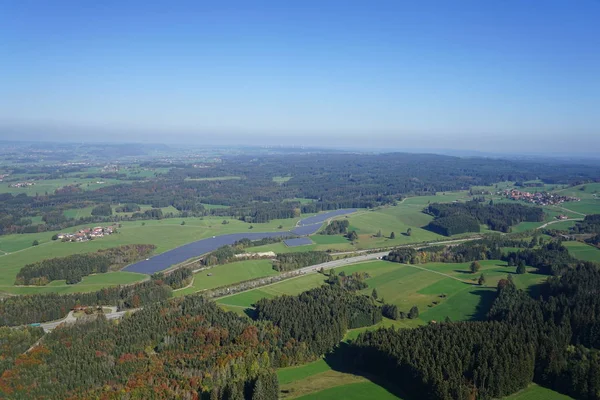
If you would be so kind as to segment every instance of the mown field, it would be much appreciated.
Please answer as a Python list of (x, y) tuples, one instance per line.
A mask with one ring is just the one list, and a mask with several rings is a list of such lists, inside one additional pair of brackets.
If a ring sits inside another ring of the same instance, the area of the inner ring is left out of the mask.
[[(334, 269), (337, 273), (344, 271), (347, 275), (356, 272), (367, 272), (370, 277), (365, 281), (369, 286), (360, 293), (370, 295), (373, 289), (377, 290), (379, 299), (387, 303), (397, 305), (401, 311), (408, 312), (412, 306), (417, 306), (420, 311), (419, 320), (390, 321), (388, 324), (408, 327), (431, 321), (441, 321), (448, 317), (453, 321), (483, 319), (493, 300), (498, 280), (511, 274), (517, 287), (527, 289), (544, 280), (546, 276), (533, 273), (520, 275), (514, 274), (516, 267), (507, 267), (506, 263), (498, 260), (481, 261), (482, 267), (481, 273), (471, 274), (468, 270), (470, 263), (430, 263), (416, 266), (380, 261), (361, 263)], [(306, 275), (234, 295), (218, 299), (218, 303), (228, 306), (239, 307), (250, 307), (260, 298), (270, 298), (283, 294), (295, 295), (325, 283), (326, 276), (316, 273), (310, 273)], [(486, 278), (486, 284), (480, 287), (476, 282), (482, 272)]]
[[(323, 235), (317, 234), (310, 236), (315, 244), (298, 247), (288, 247), (281, 243), (272, 244), (248, 249), (255, 252), (272, 251), (277, 253), (286, 252), (335, 250), (333, 251), (348, 251), (384, 247), (391, 247), (406, 244), (432, 241), (447, 240), (447, 237), (423, 229), (433, 218), (421, 211), (430, 202), (450, 202), (456, 200), (465, 201), (471, 198), (466, 191), (441, 193), (437, 195), (408, 198), (396, 205), (383, 207), (373, 210), (360, 210), (353, 214), (336, 218), (341, 220), (346, 219), (350, 222), (349, 231), (355, 230), (360, 238), (353, 244), (341, 235)], [(381, 230), (382, 237), (375, 236)], [(394, 231), (395, 239), (389, 238)], [(410, 237), (407, 232), (410, 227), (411, 231)], [(465, 235), (456, 235), (460, 237)]]
[[(228, 224), (221, 224), (223, 217), (206, 217), (204, 218), (181, 218), (128, 222), (123, 222), (118, 234), (84, 243), (69, 243), (51, 242), (51, 237), (55, 232), (0, 236), (0, 291), (19, 293), (21, 289), (12, 287), (17, 272), (23, 265), (51, 257), (58, 257), (76, 253), (82, 253), (125, 244), (156, 244), (157, 254), (193, 241), (217, 235), (249, 231), (250, 224), (231, 218)], [(431, 216), (424, 214), (421, 210), (430, 202), (466, 201), (471, 197), (467, 191), (459, 191), (427, 196), (408, 198), (394, 206), (382, 207), (375, 210), (361, 210), (351, 215), (342, 217), (349, 221), (351, 230), (356, 230), (360, 239), (353, 244), (341, 235), (311, 235), (314, 244), (289, 248), (282, 242), (248, 249), (248, 251), (273, 251), (277, 253), (317, 250), (348, 251), (431, 241), (447, 240), (449, 238), (421, 229), (431, 220)], [(297, 219), (283, 219), (264, 224), (253, 224), (253, 232), (275, 231), (292, 229)], [(564, 189), (565, 194), (587, 196), (583, 201), (594, 201), (600, 203), (594, 196), (597, 184), (585, 185), (585, 192), (575, 188)], [(91, 215), (91, 207), (64, 211), (66, 215), (77, 218)], [(515, 228), (516, 231), (538, 227), (540, 223), (523, 223)], [(564, 212), (558, 209), (548, 210), (547, 220), (551, 220), (556, 214)], [(551, 225), (552, 228), (562, 228), (573, 222), (561, 222)], [(580, 256), (595, 259), (594, 253), (587, 249), (587, 255)], [(63, 232), (72, 232), (85, 226), (67, 228)], [(177, 212), (173, 207), (167, 207), (162, 212)], [(40, 242), (39, 246), (32, 247), (33, 240)], [(390, 238), (391, 231), (395, 233), (395, 239)], [(480, 297), (486, 297), (485, 293), (480, 291)], [(383, 234), (380, 238), (376, 236), (379, 231)], [(406, 234), (410, 227), (411, 235)], [(80, 290), (86, 290), (83, 285)]]
[(570, 254), (574, 257), (581, 260), (586, 261), (600, 262), (600, 249), (585, 243), (573, 241), (569, 241), (567, 242), (563, 242), (563, 245), (568, 248)]
[[(300, 366), (283, 368), (277, 371), (280, 387), (280, 399), (354, 399), (359, 400), (376, 399), (409, 399), (400, 394), (398, 389), (388, 383), (384, 383), (392, 391), (362, 376), (353, 374), (336, 371), (324, 359)], [(532, 383), (531, 385), (525, 389), (505, 398), (509, 400), (568, 400), (572, 398), (570, 397)]]
[(521, 391), (505, 398), (508, 400), (569, 400), (573, 398), (567, 396), (532, 383), (529, 387)]
[[(17, 273), (24, 265), (48, 258), (59, 257), (77, 253), (85, 253), (126, 244), (153, 244), (157, 246), (155, 253), (160, 253), (193, 241), (217, 235), (249, 231), (250, 224), (233, 219), (227, 224), (222, 224), (223, 218), (204, 217), (206, 218), (185, 218), (186, 225), (181, 225), (182, 219), (175, 218), (171, 219), (124, 222), (116, 234), (86, 242), (76, 243), (65, 243), (50, 240), (54, 232), (0, 236), (0, 292), (17, 293), (23, 293), (23, 288), (13, 286), (14, 281)], [(252, 232), (259, 232), (278, 231), (281, 224), (283, 230), (293, 229), (296, 219), (281, 219), (262, 224), (257, 223), (253, 224)], [(72, 291), (89, 291), (93, 288), (78, 285), (73, 285)], [(32, 289), (28, 288), (28, 292), (56, 290), (36, 287)], [(87, 226), (83, 225), (76, 227), (68, 228), (63, 232), (72, 232)], [(40, 244), (32, 247), (33, 240), (38, 240)], [(104, 286), (113, 285), (112, 281), (107, 281)]]
[[(33, 186), (22, 187), (18, 188), (10, 187), (11, 184), (18, 183), (16, 182), (0, 182), (0, 193), (8, 193), (17, 194), (24, 193), (34, 197), (37, 193), (41, 195), (47, 193), (52, 193), (57, 189), (61, 188), (68, 185), (79, 185), (80, 188), (84, 190), (94, 190), (111, 185), (118, 184), (127, 183), (128, 181), (113, 179), (87, 178), (65, 178), (61, 179), (35, 180)], [(25, 175), (19, 182), (30, 181)]]
[(263, 259), (265, 260), (252, 260), (240, 261), (228, 264), (216, 266), (209, 269), (197, 272), (194, 276), (193, 283), (191, 287), (175, 291), (174, 296), (181, 296), (197, 292), (203, 290), (210, 289), (258, 278), (276, 275), (279, 273), (273, 269), (271, 260)]
[(294, 398), (305, 399), (401, 399), (381, 386), (368, 380), (363, 376), (336, 371), (324, 360), (320, 360), (297, 367), (284, 368), (277, 371), (280, 387), (280, 399), (290, 399)]

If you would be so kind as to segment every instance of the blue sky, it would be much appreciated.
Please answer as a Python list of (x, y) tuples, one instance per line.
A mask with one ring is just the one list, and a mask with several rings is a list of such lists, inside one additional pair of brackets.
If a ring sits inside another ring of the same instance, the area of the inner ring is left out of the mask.
[(333, 145), (341, 140), (359, 147), (438, 148), (530, 152), (589, 152), (600, 144), (600, 0), (490, 1), (470, 0), (412, 1), (190, 1), (0, 1), (0, 138), (155, 141), (160, 142)]

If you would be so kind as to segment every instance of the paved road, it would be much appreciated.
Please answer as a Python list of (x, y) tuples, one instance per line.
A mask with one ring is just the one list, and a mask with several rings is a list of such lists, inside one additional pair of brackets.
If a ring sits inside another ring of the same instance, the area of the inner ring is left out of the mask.
[[(50, 332), (60, 325), (64, 323), (69, 324), (76, 322), (77, 318), (73, 315), (73, 311), (70, 311), (66, 317), (60, 320), (42, 323), (40, 325), (44, 330), (46, 332)], [(112, 311), (104, 314), (106, 318), (110, 320), (115, 319), (119, 319), (127, 312), (133, 311), (137, 311), (137, 309), (131, 310), (121, 311), (117, 311), (117, 307), (111, 306), (103, 306), (103, 308), (108, 308)]]
[[(300, 275), (313, 272), (316, 273), (322, 268), (324, 270), (341, 267), (356, 263), (379, 259), (389, 254), (390, 250), (373, 253), (363, 254), (357, 256), (345, 258), (309, 266), (297, 270)], [(72, 314), (72, 310), (64, 319), (57, 321), (42, 323), (41, 326), (46, 332), (50, 332), (62, 323), (72, 323), (76, 321), (76, 319)], [(473, 238), (450, 240), (442, 242), (423, 243), (408, 246), (422, 247), (435, 244), (445, 244), (458, 243), (466, 241), (478, 239), (480, 237), (471, 237)], [(122, 318), (127, 312), (135, 312), (139, 309), (136, 309), (116, 312), (116, 307), (110, 307), (113, 311), (104, 315), (109, 320)], [(254, 287), (247, 290), (253, 290), (258, 287)], [(236, 292), (235, 294), (243, 293), (241, 292)], [(229, 295), (221, 296), (222, 297), (226, 297)]]
[(561, 222), (574, 221), (580, 221), (583, 219), (581, 218), (568, 218), (570, 219), (557, 220), (548, 222), (542, 225), (535, 229), (542, 229), (550, 225)]
[(350, 264), (362, 262), (377, 259), (389, 254), (389, 251), (382, 251), (384, 252), (373, 253), (361, 255), (353, 257), (345, 258), (327, 262), (302, 268), (298, 270), (302, 273), (306, 273), (312, 271), (317, 271), (322, 268), (325, 270)]

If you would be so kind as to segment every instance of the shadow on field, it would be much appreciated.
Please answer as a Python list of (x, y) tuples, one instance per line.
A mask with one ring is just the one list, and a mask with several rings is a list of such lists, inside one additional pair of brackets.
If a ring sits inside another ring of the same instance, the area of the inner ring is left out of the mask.
[(514, 271), (508, 270), (508, 268), (503, 269), (493, 270), (492, 272), (500, 273), (508, 275), (516, 275), (516, 272)]
[(461, 273), (465, 274), (474, 275), (470, 270), (461, 270), (458, 269), (454, 270), (454, 272)]
[(351, 345), (342, 341), (339, 346), (332, 352), (327, 354), (324, 359), (331, 369), (335, 371), (361, 376), (382, 387), (396, 396), (404, 400), (417, 400), (417, 398), (408, 395), (397, 386), (386, 380), (360, 370), (360, 365), (356, 365), (356, 361), (352, 355)]
[(250, 318), (254, 320), (256, 319), (256, 310), (252, 308), (245, 308), (244, 311), (245, 314)]
[(496, 290), (484, 289), (480, 289), (472, 292), (471, 293), (480, 297), (475, 312), (471, 316), (470, 320), (479, 321), (485, 320), (490, 309), (496, 297)]

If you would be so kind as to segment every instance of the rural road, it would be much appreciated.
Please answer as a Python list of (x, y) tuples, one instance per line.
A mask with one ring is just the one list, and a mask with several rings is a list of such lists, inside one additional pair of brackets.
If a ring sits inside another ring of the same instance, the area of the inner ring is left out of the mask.
[[(313, 272), (316, 273), (322, 268), (324, 270), (341, 267), (352, 264), (378, 259), (389, 254), (390, 250), (359, 255), (352, 257), (344, 258), (314, 265), (309, 266), (298, 269), (298, 276)], [(73, 310), (67, 316), (61, 320), (43, 323), (40, 325), (46, 333), (51, 331), (63, 323), (73, 323), (78, 319), (73, 316)], [(103, 314), (109, 320), (122, 318), (128, 312), (134, 312), (140, 309), (136, 309), (121, 311), (117, 311), (115, 307), (111, 307), (103, 306), (106, 308), (111, 308), (111, 312)], [(441, 242), (423, 243), (412, 245), (402, 246), (405, 247), (423, 247), (435, 244), (443, 244), (460, 243), (466, 241), (479, 239), (479, 237), (467, 238)], [(258, 287), (254, 287), (247, 290), (247, 291), (256, 289)], [(217, 298), (228, 297), (228, 295), (216, 297)], [(237, 294), (244, 292), (245, 290), (234, 293)], [(448, 276), (454, 279), (461, 280), (453, 277)]]
[[(60, 320), (43, 323), (39, 324), (44, 330), (46, 332), (50, 332), (60, 325), (64, 323), (68, 324), (76, 322), (77, 318), (73, 315), (74, 311), (70, 311), (66, 317)], [(133, 310), (117, 311), (117, 307), (111, 306), (103, 306), (103, 308), (108, 308), (112, 311), (104, 314), (106, 318), (110, 320), (115, 319), (121, 318), (125, 313), (132, 311), (137, 311), (137, 309)]]
[(550, 225), (561, 222), (574, 221), (580, 221), (583, 219), (579, 218), (568, 218), (570, 219), (557, 220), (548, 222), (542, 225), (535, 229), (542, 229)]

